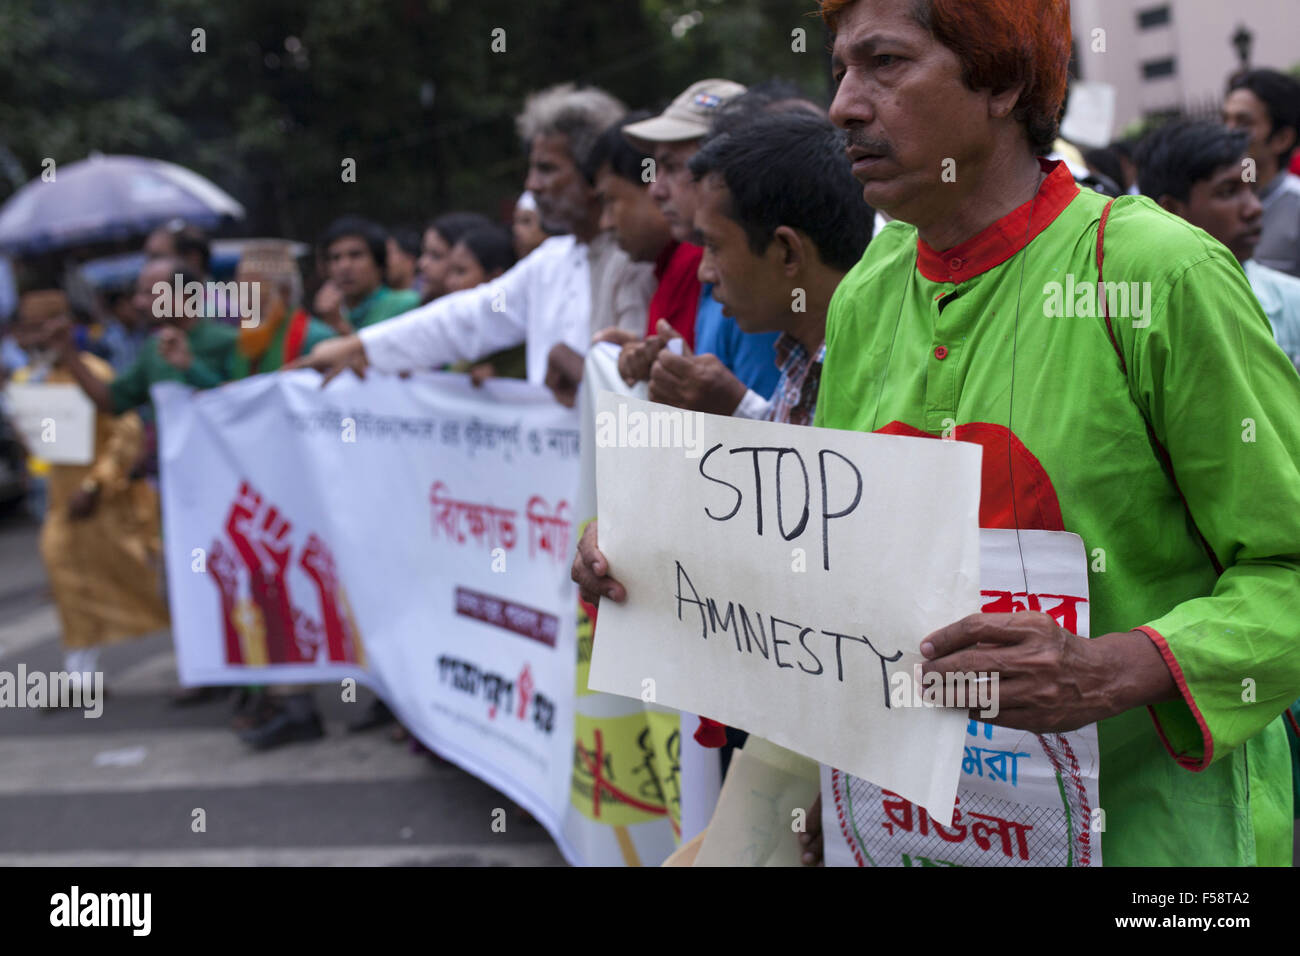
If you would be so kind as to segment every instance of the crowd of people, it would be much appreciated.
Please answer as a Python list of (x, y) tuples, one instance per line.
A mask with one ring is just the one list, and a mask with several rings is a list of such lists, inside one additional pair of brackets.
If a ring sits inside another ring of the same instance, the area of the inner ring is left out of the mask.
[[(5, 360), (15, 381), (76, 382), (99, 410), (93, 464), (37, 466), (49, 481), (42, 549), (63, 623), (70, 672), (93, 672), (95, 646), (162, 626), (150, 385), (166, 380), (202, 388), (283, 368), (408, 373), (440, 368), (523, 379), (574, 406), (592, 342), (615, 342), (624, 380), (647, 383), (651, 400), (683, 409), (800, 425), (935, 437), (946, 431), (985, 447), (980, 526), (1072, 531), (1107, 551), (1109, 571), (1090, 574), (1093, 638), (1078, 638), (1041, 613), (975, 615), (927, 637), (927, 670), (1002, 673), (999, 723), (1039, 734), (1099, 724), (1107, 863), (1289, 863), (1299, 761), (1292, 708), (1300, 681), (1300, 279), (1300, 83), (1273, 69), (1243, 71), (1227, 81), (1221, 122), (1172, 120), (1132, 142), (1084, 152), (1058, 138), (1071, 48), (1068, 5), (1050, 0), (822, 1), (832, 31), (835, 95), (828, 107), (776, 79), (750, 87), (717, 77), (693, 83), (659, 112), (633, 111), (603, 90), (564, 84), (530, 95), (516, 120), (529, 170), (510, 225), (469, 210), (436, 214), (421, 236), (345, 215), (320, 236), (308, 285), (286, 243), (249, 244), (235, 277), (260, 289), (261, 319), (251, 327), (216, 318), (220, 303), (187, 310), (179, 285), (206, 277), (207, 244), (195, 228), (171, 223), (149, 235), (134, 295), (113, 297), (88, 325), (55, 277), (24, 273)], [(266, 749), (323, 734), (310, 690), (247, 688), (235, 719), (248, 745)], [(1052, 315), (1045, 288), (1070, 273), (1080, 289), (1108, 279), (1152, 290), (1140, 323), (1099, 293), (1096, 311)], [(598, 522), (584, 531), (572, 569), (585, 601), (626, 600), (626, 587), (599, 548)], [(733, 747), (744, 735), (703, 719), (698, 740)], [(160, 321), (154, 285), (177, 277), (177, 299)], [(811, 813), (805, 862), (820, 860), (818, 813)], [(392, 722), (378, 703), (358, 727)]]

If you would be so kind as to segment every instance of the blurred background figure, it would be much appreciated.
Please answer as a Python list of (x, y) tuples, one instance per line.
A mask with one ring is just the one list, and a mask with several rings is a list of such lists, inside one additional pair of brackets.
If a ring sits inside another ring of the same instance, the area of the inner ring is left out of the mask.
[(416, 230), (405, 227), (397, 227), (391, 231), (387, 241), (388, 259), (386, 277), (388, 286), (395, 291), (414, 290), (418, 295), (421, 291), (417, 264), (421, 251), (421, 237)]
[(234, 378), (273, 371), (311, 350), (317, 343), (333, 336), (335, 332), (323, 322), (308, 315), (302, 304), (302, 278), (288, 242), (269, 241), (247, 244), (236, 269), (236, 280), (241, 283), (256, 283), (259, 314), (253, 326), (240, 329), (231, 371)]
[(421, 279), (421, 302), (426, 303), (444, 295), (449, 291), (446, 280), (451, 249), (466, 232), (474, 228), (493, 224), (488, 217), (478, 213), (465, 211), (455, 211), (438, 216), (429, 223), (422, 238), (421, 254), (417, 264)]
[(328, 279), (316, 294), (313, 310), (319, 319), (339, 334), (346, 334), (386, 320), (416, 307), (420, 296), (412, 289), (394, 290), (387, 285), (388, 251), (388, 234), (375, 223), (359, 216), (345, 216), (333, 221), (321, 241)]
[[(131, 477), (143, 443), (142, 421), (132, 412), (117, 416), (101, 412), (95, 414), (93, 458), (88, 465), (54, 464), (46, 465), (48, 504), (40, 536), (40, 549), (60, 621), (66, 668), (73, 680), (89, 680), (98, 663), (98, 650), (102, 645), (148, 634), (168, 626), (169, 619), (160, 584), (161, 534), (157, 494), (146, 481)], [(48, 275), (25, 276), (19, 303), (16, 336), (29, 362), (13, 374), (14, 382), (30, 384), (73, 384), (75, 380), (66, 367), (55, 341), (55, 326), (72, 320), (67, 295)], [(82, 353), (81, 362), (105, 382), (113, 378), (112, 368), (98, 356)]]
[[(465, 232), (452, 248), (449, 256), (446, 285), (449, 293), (472, 289), (501, 275), (516, 263), (511, 231), (502, 226), (491, 223), (477, 226)], [(452, 370), (469, 372), (474, 383), (481, 384), (489, 378), (496, 377), (522, 379), (526, 377), (526, 346), (520, 345), (499, 351), (477, 362), (456, 364)]]
[(1255, 254), (1260, 264), (1300, 278), (1300, 179), (1287, 169), (1300, 139), (1300, 82), (1276, 70), (1256, 69), (1232, 77), (1223, 108), (1223, 119), (1231, 128), (1245, 131), (1249, 135), (1248, 152), (1255, 165), (1255, 186), (1263, 208), (1262, 232)]
[(541, 244), (550, 234), (543, 228), (534, 195), (531, 191), (526, 191), (519, 196), (513, 215), (512, 231), (516, 256), (521, 259), (525, 257)]

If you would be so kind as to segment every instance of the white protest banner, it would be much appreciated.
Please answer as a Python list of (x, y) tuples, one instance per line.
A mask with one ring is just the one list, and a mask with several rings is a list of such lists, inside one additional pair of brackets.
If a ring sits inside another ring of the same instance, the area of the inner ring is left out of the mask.
[(978, 609), (978, 513), (981, 449), (966, 443), (844, 432), (697, 414), (601, 393), (596, 423), (600, 542), (614, 575), (627, 586), (627, 604), (602, 603), (589, 679), (591, 688), (636, 697), (650, 681), (659, 703), (693, 711), (761, 736), (783, 747), (876, 781), (946, 819), (953, 813), (966, 716), (955, 710), (890, 706), (889, 665), (909, 664), (925, 635)]
[[(897, 793), (837, 769), (822, 766), (823, 826), (826, 865), (835, 866), (1100, 866), (1099, 755), (1096, 724), (1069, 733), (1037, 735), (971, 719), (967, 728), (956, 811), (950, 825), (941, 825)], [(1077, 535), (1054, 531), (981, 529), (981, 611), (1000, 614), (1025, 609), (1047, 612), (1064, 628), (1082, 636), (1089, 635), (1088, 581), (1084, 544)]]
[(38, 458), (52, 464), (87, 465), (93, 461), (95, 438), (95, 410), (93, 404), (76, 384), (13, 383), (7, 386), (6, 393), (13, 423), (23, 438), (29, 452)]
[(464, 376), (342, 377), (323, 390), (314, 372), (264, 375), (194, 395), (177, 385), (157, 385), (167, 573), (180, 674), (185, 684), (334, 682), (348, 701), (347, 677), (371, 684), (419, 739), (520, 803), (548, 829), (570, 861), (584, 860), (564, 836), (573, 760), (574, 587), (568, 577), (573, 547), (572, 505), (578, 480), (578, 420), (540, 388), (496, 379), (475, 390)]

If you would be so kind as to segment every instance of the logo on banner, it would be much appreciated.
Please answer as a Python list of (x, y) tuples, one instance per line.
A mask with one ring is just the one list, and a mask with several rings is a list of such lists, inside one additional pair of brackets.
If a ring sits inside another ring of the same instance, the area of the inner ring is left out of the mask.
[(494, 722), (500, 712), (521, 722), (530, 720), (537, 729), (548, 735), (554, 731), (556, 711), (555, 701), (536, 690), (530, 667), (526, 662), (517, 678), (512, 680), (499, 673), (485, 671), (473, 663), (442, 654), (437, 661), (441, 682), (450, 684), (451, 688), (474, 697), (482, 696), (488, 705), (487, 717)]
[[(223, 538), (213, 539), (206, 567), (218, 589), (223, 626), (226, 662), (233, 665), (296, 664), (321, 661), (366, 664), (361, 637), (345, 591), (339, 580), (332, 551), (320, 536), (310, 532), (300, 546), (294, 545), (293, 526), (276, 505), (266, 500), (246, 481), (242, 482), (227, 514)], [(314, 593), (306, 604), (296, 604), (290, 578), (295, 570), (302, 573)]]

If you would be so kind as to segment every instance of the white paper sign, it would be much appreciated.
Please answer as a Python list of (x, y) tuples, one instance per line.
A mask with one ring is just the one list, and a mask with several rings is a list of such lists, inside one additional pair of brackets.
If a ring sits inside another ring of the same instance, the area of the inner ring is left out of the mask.
[[(1034, 734), (970, 720), (965, 734), (957, 812), (942, 826), (898, 794), (835, 768), (822, 767), (823, 825), (827, 866), (1100, 866), (1099, 757), (1096, 724), (1065, 734)], [(1079, 536), (1059, 531), (981, 530), (981, 606), (988, 613), (1037, 610), (1050, 614), (1061, 626), (1084, 637), (1089, 634), (1088, 582), (1084, 544)]]
[(973, 444), (802, 427), (697, 414), (604, 393), (598, 396), (596, 431), (600, 547), (629, 594), (626, 605), (602, 602), (594, 644), (589, 687), (634, 698), (653, 691), (655, 702), (708, 716), (889, 787), (946, 819), (953, 809), (967, 717), (954, 709), (890, 706), (887, 665), (917, 653), (924, 636), (978, 609), (978, 513), (981, 450)]
[(1111, 84), (1076, 80), (1071, 85), (1068, 108), (1061, 125), (1061, 136), (1070, 142), (1083, 147), (1103, 147), (1108, 145), (1112, 140), (1116, 102), (1116, 90)]
[(29, 453), (51, 464), (88, 465), (93, 461), (95, 433), (95, 408), (90, 399), (74, 384), (15, 384), (8, 385), (6, 392), (14, 425), (22, 435)]

